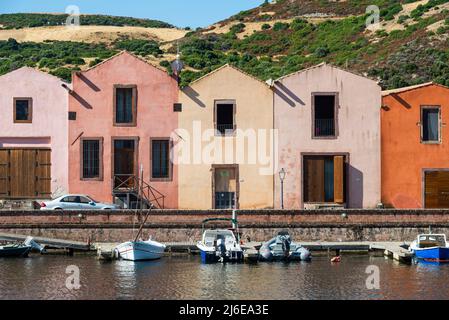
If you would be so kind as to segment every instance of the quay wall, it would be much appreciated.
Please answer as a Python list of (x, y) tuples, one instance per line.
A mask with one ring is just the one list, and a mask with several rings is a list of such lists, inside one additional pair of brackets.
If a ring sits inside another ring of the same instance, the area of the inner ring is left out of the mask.
[[(430, 227), (433, 232), (449, 234), (449, 210), (351, 210), (337, 211), (333, 210), (289, 211), (263, 210), (247, 211), (241, 209), (238, 213), (239, 226), (244, 240), (248, 238), (252, 241), (264, 241), (270, 238), (278, 231), (287, 229), (296, 241), (411, 241), (420, 233), (428, 232)], [(72, 212), (31, 211), (0, 211), (0, 232), (91, 242), (118, 242), (130, 239), (139, 226), (139, 222), (143, 217), (132, 211), (73, 211)], [(143, 234), (146, 237), (150, 235), (159, 241), (166, 242), (195, 242), (200, 239), (202, 230), (202, 221), (207, 218), (231, 218), (231, 211), (198, 211), (162, 210), (152, 212), (145, 226)], [(231, 222), (213, 222), (218, 226), (229, 227)]]

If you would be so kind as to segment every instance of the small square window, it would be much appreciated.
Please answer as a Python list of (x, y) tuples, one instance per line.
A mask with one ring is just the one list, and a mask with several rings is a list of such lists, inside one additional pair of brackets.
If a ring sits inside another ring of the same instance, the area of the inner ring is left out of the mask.
[(14, 123), (31, 123), (32, 121), (32, 99), (30, 98), (14, 98), (13, 102), (14, 106)]
[(76, 120), (77, 114), (76, 112), (69, 112), (68, 117), (68, 119), (73, 121)]
[(182, 112), (182, 104), (180, 103), (174, 103), (174, 107), (173, 108), (174, 112)]

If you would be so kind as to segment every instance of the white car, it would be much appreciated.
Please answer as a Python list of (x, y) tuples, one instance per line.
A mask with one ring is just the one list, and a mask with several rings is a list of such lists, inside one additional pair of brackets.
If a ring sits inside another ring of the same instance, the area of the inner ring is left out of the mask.
[(50, 201), (45, 201), (40, 204), (41, 206), (40, 210), (115, 210), (120, 209), (120, 206), (113, 204), (107, 204), (98, 202), (86, 195), (71, 194), (67, 195), (64, 195)]

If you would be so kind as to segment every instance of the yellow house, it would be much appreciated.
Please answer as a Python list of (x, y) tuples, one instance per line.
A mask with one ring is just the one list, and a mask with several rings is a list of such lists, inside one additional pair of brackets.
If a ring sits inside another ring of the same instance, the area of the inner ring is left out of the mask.
[(277, 155), (275, 149), (277, 136), (273, 129), (273, 92), (269, 85), (253, 77), (230, 65), (225, 65), (200, 78), (181, 90), (178, 108), (179, 129), (175, 132), (175, 151), (179, 172), (179, 209), (256, 209), (273, 208), (274, 178), (273, 174), (277, 169), (276, 163)]

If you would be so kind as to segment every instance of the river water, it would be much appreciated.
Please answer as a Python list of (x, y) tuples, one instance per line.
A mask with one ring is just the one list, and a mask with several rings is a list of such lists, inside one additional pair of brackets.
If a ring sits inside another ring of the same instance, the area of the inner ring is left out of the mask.
[[(179, 256), (167, 257), (155, 262), (142, 262), (136, 263), (124, 261), (102, 262), (91, 256), (45, 256), (33, 255), (24, 259), (0, 259), (0, 299), (244, 299), (273, 299), (277, 300), (312, 299), (449, 299), (449, 265), (418, 264), (414, 265), (401, 265), (385, 258), (366, 255), (344, 255), (341, 264), (331, 264), (327, 256), (314, 257), (311, 263), (290, 263), (229, 264), (201, 265), (199, 256)], [(66, 273), (68, 266), (76, 266), (79, 270), (81, 287), (77, 289), (68, 289), (66, 285), (67, 277), (75, 275)], [(369, 276), (365, 271), (373, 271), (369, 283), (376, 286), (375, 274), (379, 271), (379, 289), (368, 289), (366, 283)]]

